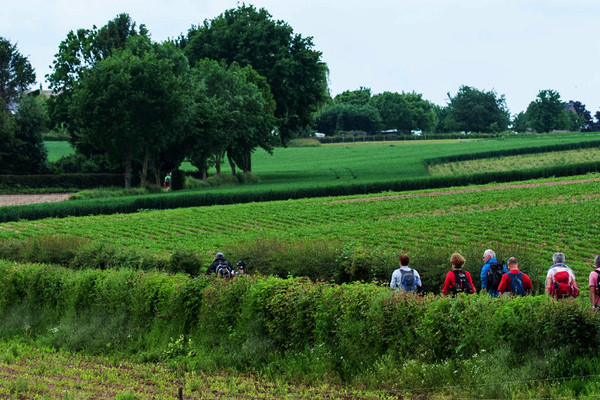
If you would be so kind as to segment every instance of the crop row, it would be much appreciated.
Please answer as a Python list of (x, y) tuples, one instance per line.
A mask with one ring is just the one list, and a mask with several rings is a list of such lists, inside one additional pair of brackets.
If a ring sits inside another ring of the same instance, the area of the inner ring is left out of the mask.
[(460, 174), (466, 174), (483, 173), (493, 171), (507, 171), (528, 168), (539, 168), (572, 163), (578, 163), (598, 161), (600, 158), (600, 148), (592, 148), (583, 150), (572, 150), (557, 152), (552, 152), (523, 155), (499, 157), (485, 159), (457, 161), (440, 164), (431, 165), (427, 168), (430, 174), (436, 176), (446, 176)]
[[(321, 198), (192, 208), (101, 216), (57, 218), (26, 222), (3, 223), (0, 227), (0, 241), (48, 235), (74, 235), (99, 243), (143, 249), (159, 254), (168, 254), (179, 248), (197, 251), (207, 262), (216, 251), (226, 251), (243, 243), (274, 239), (283, 242), (337, 242), (344, 246), (357, 246), (375, 254), (378, 250), (405, 252), (414, 255), (424, 251), (469, 251), (473, 249), (520, 247), (539, 258), (539, 265), (535, 266), (539, 271), (548, 266), (553, 252), (565, 251), (568, 262), (580, 273), (585, 273), (594, 255), (600, 251), (596, 241), (598, 223), (595, 218), (600, 214), (600, 183), (596, 174), (571, 182), (549, 181), (522, 185), (473, 187), (453, 190), (399, 193), (389, 192), (379, 195)], [(467, 260), (477, 265), (480, 260)]]

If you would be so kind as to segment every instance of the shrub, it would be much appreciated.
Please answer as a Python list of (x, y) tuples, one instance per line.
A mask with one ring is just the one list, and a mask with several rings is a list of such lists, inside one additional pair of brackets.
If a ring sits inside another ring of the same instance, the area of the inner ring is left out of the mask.
[(193, 251), (183, 248), (177, 248), (172, 254), (169, 262), (167, 268), (168, 271), (174, 273), (185, 273), (191, 276), (195, 276), (200, 274), (202, 266), (200, 258), (197, 252)]
[(297, 139), (293, 139), (288, 142), (288, 147), (320, 147), (322, 143), (318, 140), (313, 138), (299, 138)]

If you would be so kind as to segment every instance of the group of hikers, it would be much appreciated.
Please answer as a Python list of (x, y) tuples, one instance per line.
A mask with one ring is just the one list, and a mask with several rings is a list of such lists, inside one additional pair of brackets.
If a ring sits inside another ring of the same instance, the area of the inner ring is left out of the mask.
[[(481, 289), (480, 294), (487, 294), (494, 298), (503, 295), (527, 296), (532, 290), (532, 282), (529, 276), (519, 270), (518, 260), (514, 257), (510, 257), (506, 263), (497, 259), (494, 251), (489, 249), (484, 252), (482, 259), (484, 263), (481, 270)], [(573, 270), (565, 264), (565, 255), (561, 252), (553, 254), (553, 264), (548, 270), (545, 282), (545, 293), (555, 298), (560, 299), (580, 296)], [(460, 293), (472, 294), (476, 292), (470, 273), (462, 268), (466, 261), (464, 257), (458, 253), (453, 253), (450, 259), (452, 269), (447, 273), (442, 289), (442, 295), (456, 295)], [(423, 288), (419, 273), (414, 269), (409, 267), (410, 257), (403, 253), (399, 258), (399, 268), (394, 271), (391, 278), (390, 287), (398, 291), (421, 293)], [(593, 270), (589, 276), (590, 301), (594, 309), (600, 308), (600, 255), (595, 257)]]
[(217, 252), (214, 260), (209, 266), (205, 274), (208, 275), (214, 274), (219, 277), (226, 278), (231, 278), (235, 276), (243, 276), (247, 275), (247, 266), (245, 260), (239, 260), (236, 264), (236, 269), (234, 269), (230, 262), (225, 258), (222, 252)]

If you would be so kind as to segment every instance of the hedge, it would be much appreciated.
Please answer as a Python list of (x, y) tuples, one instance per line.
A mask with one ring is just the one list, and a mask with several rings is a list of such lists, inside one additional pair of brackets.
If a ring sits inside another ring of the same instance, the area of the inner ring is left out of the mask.
[(600, 162), (588, 162), (584, 163), (563, 165), (534, 169), (490, 172), (468, 175), (461, 175), (442, 177), (433, 177), (341, 185), (308, 187), (257, 192), (240, 190), (236, 192), (224, 193), (203, 192), (199, 191), (166, 193), (158, 195), (135, 196), (72, 201), (47, 204), (36, 204), (19, 206), (0, 207), (0, 222), (17, 221), (24, 219), (31, 220), (53, 217), (99, 215), (119, 213), (131, 213), (146, 209), (165, 209), (279, 200), (319, 197), (377, 193), (384, 191), (401, 191), (418, 190), (475, 184), (487, 184), (493, 182), (507, 182), (551, 177), (581, 175), (600, 171)]
[[(466, 360), (481, 353), (503, 348), (522, 356), (549, 348), (554, 354), (568, 349), (573, 356), (585, 356), (600, 345), (598, 334), (600, 322), (584, 301), (556, 301), (544, 295), (519, 298), (460, 295), (456, 298), (431, 296), (421, 297), (393, 292), (387, 287), (359, 283), (339, 285), (312, 282), (306, 279), (283, 279), (272, 277), (254, 277), (223, 280), (204, 276), (192, 279), (180, 274), (172, 275), (134, 270), (95, 270), (75, 271), (43, 265), (25, 265), (0, 261), (0, 338), (24, 335), (58, 347), (79, 347), (94, 352), (138, 352), (150, 358), (184, 355), (189, 362), (204, 363), (208, 357), (221, 363), (220, 367), (250, 370), (261, 368), (279, 358), (307, 357), (345, 380), (376, 367), (383, 357), (392, 356), (398, 365), (413, 359), (434, 363), (446, 360)], [(93, 335), (89, 335), (88, 325), (93, 327)], [(176, 344), (174, 338), (184, 338)]]

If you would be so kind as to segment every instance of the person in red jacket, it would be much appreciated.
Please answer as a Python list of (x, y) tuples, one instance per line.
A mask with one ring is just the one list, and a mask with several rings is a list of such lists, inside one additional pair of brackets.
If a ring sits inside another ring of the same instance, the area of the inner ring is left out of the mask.
[(474, 287), (470, 273), (462, 270), (462, 267), (466, 261), (464, 257), (458, 253), (453, 253), (450, 260), (453, 268), (446, 276), (442, 290), (442, 294), (446, 295), (450, 293), (454, 295), (461, 293), (471, 294), (475, 293)]
[(522, 296), (530, 294), (532, 290), (532, 283), (530, 278), (519, 270), (519, 265), (517, 260), (514, 256), (508, 259), (508, 265), (509, 273), (504, 274), (498, 287), (498, 290), (501, 294), (506, 295), (510, 294)]

